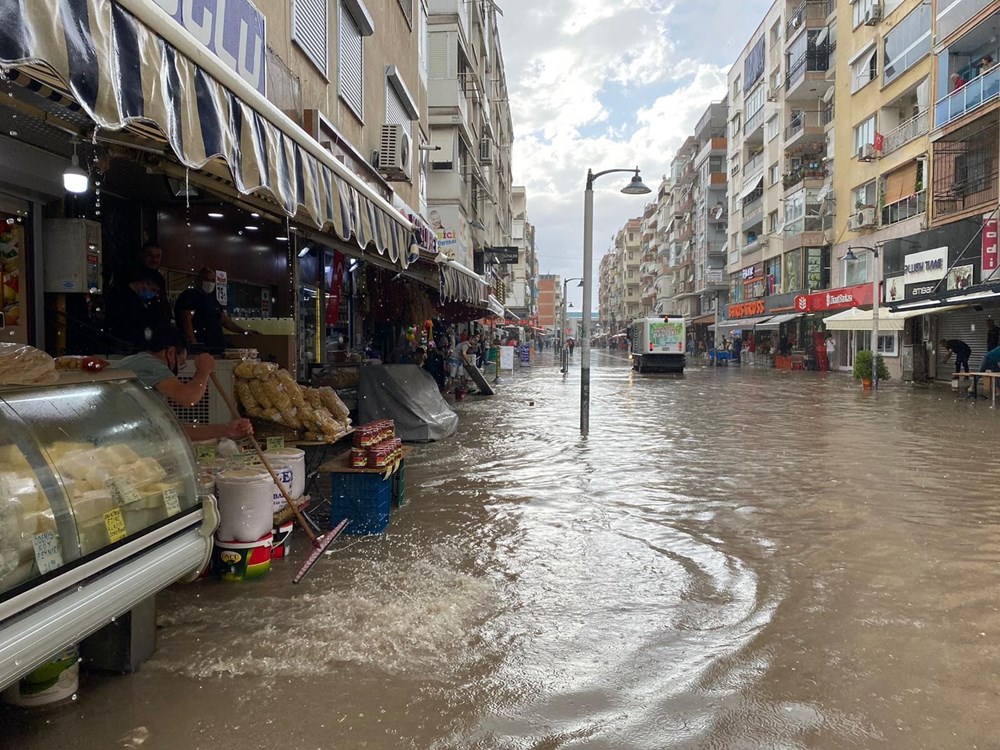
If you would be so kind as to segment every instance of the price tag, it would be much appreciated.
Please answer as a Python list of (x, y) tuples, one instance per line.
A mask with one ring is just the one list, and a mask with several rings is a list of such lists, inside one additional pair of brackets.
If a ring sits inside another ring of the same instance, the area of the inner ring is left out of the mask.
[(130, 480), (124, 477), (112, 477), (107, 483), (116, 506), (121, 507), (140, 501), (141, 498), (137, 490)]
[(127, 534), (124, 520), (120, 508), (116, 508), (112, 510), (104, 513), (104, 520), (110, 543), (114, 543), (124, 538)]
[(216, 447), (213, 445), (206, 445), (202, 444), (197, 446), (196, 447), (196, 456), (198, 464), (207, 463), (211, 463), (215, 461), (217, 456)]
[(37, 567), (42, 575), (59, 568), (63, 565), (63, 561), (60, 544), (55, 532), (50, 530), (33, 536), (32, 540)]
[(181, 509), (177, 492), (174, 488), (168, 488), (163, 491), (163, 495), (164, 503), (168, 517), (176, 515), (180, 513)]
[(284, 449), (285, 445), (284, 436), (273, 436), (266, 439), (266, 450), (269, 451)]

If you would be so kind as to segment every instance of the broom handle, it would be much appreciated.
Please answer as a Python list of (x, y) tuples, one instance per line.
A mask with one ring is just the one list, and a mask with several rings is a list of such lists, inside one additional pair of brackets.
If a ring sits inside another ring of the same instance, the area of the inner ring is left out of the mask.
[[(309, 538), (312, 544), (317, 545), (318, 538), (309, 525), (301, 512), (294, 503), (287, 490), (278, 478), (255, 437), (251, 434), (249, 439), (258, 457), (266, 468), (289, 507)], [(223, 390), (214, 371), (210, 373), (211, 381), (220, 395), (227, 405), (234, 419), (241, 418), (235, 404), (227, 393)]]

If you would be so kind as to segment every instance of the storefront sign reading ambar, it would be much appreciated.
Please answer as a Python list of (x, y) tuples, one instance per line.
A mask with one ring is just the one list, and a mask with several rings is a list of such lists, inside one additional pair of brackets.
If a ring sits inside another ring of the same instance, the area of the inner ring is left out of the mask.
[(729, 305), (727, 309), (727, 317), (731, 319), (757, 316), (765, 314), (765, 302), (762, 300), (755, 300), (746, 302)]

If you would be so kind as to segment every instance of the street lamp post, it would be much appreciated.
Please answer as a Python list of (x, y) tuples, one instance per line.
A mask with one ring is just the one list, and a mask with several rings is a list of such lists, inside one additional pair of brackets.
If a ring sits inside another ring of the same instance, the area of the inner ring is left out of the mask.
[(568, 323), (567, 318), (567, 286), (570, 281), (578, 281), (581, 283), (577, 286), (583, 286), (583, 281), (582, 277), (574, 277), (566, 279), (563, 283), (564, 287), (562, 299), (560, 340), (561, 344), (561, 372), (564, 373), (568, 372), (568, 354), (566, 348), (566, 332)]
[(873, 388), (878, 389), (878, 349), (879, 327), (879, 309), (880, 299), (879, 278), (880, 274), (879, 261), (879, 251), (877, 247), (855, 246), (849, 246), (842, 260), (855, 261), (859, 259), (853, 251), (858, 250), (864, 250), (870, 252), (873, 258), (872, 284), (873, 288), (872, 319), (872, 340), (871, 344), (873, 357), (872, 368), (872, 382)]
[(584, 216), (583, 302), (581, 342), (581, 419), (580, 424), (581, 434), (586, 437), (589, 433), (590, 369), (590, 352), (593, 250), (593, 183), (597, 178), (607, 174), (619, 172), (634, 172), (633, 178), (620, 192), (629, 195), (649, 194), (651, 190), (641, 180), (638, 166), (633, 169), (612, 169), (594, 173), (588, 169), (585, 193)]

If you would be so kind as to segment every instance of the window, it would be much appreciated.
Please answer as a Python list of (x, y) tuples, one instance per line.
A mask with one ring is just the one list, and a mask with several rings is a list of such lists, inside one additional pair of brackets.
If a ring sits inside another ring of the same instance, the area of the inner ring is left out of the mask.
[(852, 93), (856, 92), (872, 81), (876, 79), (878, 66), (877, 57), (877, 50), (874, 45), (869, 48), (865, 49), (861, 55), (854, 59), (851, 65), (852, 71), (851, 81), (852, 87)]
[(712, 173), (720, 173), (725, 171), (725, 164), (724, 157), (720, 156), (709, 157), (709, 171)]
[(767, 293), (768, 295), (777, 294), (781, 288), (782, 274), (782, 256), (777, 256), (765, 261), (765, 278)]
[(759, 84), (746, 98), (745, 110), (747, 117), (748, 122), (759, 112), (763, 109), (766, 97), (765, 87)]
[(778, 183), (781, 177), (780, 168), (780, 163), (773, 163), (769, 168), (769, 185), (774, 185)]
[(873, 259), (870, 253), (864, 253), (858, 252), (856, 260), (842, 260), (844, 267), (843, 277), (845, 280), (845, 286), (852, 286), (871, 282), (871, 277), (869, 273), (869, 264)]
[(364, 114), (363, 78), (364, 74), (363, 57), (363, 37), (374, 33), (374, 28), (367, 10), (359, 0), (342, 0), (340, 4), (339, 22), (340, 30), (340, 42), (339, 59), (340, 67), (339, 94), (358, 118), (363, 120)]
[(911, 12), (890, 31), (886, 35), (884, 41), (883, 69), (884, 81), (887, 84), (911, 67), (930, 52), (931, 7), (927, 5), (920, 5)]
[(863, 24), (867, 19), (871, 18), (873, 12), (873, 8), (878, 4), (879, 0), (855, 0), (853, 11), (853, 25), (855, 28)]
[(296, 43), (306, 56), (322, 73), (326, 77), (328, 73), (328, 11), (327, 0), (294, 0), (292, 7), (292, 41)]
[(419, 19), (419, 33), (418, 46), (419, 68), (421, 80), (425, 85), (428, 78), (429, 66), (429, 37), (427, 11), (421, 2), (421, 7)]
[(776, 210), (770, 213), (768, 217), (768, 232), (773, 233), (779, 231), (779, 218), (778, 211)]
[(765, 136), (768, 142), (772, 140), (780, 133), (780, 122), (779, 115), (775, 114), (766, 122), (765, 131)]
[(733, 82), (732, 89), (732, 98), (734, 103), (738, 100), (741, 89), (741, 76), (737, 75)]
[(741, 134), (741, 116), (738, 111), (731, 119), (731, 137), (734, 139), (738, 139)]
[(876, 200), (877, 194), (876, 187), (876, 183), (874, 180), (852, 190), (852, 194), (851, 213), (865, 207), (872, 207), (876, 205)]
[(880, 333), (878, 339), (878, 352), (886, 356), (891, 356), (893, 357), (898, 356), (897, 344), (898, 338), (898, 333), (892, 333), (886, 334)]
[(860, 155), (866, 145), (874, 144), (876, 128), (876, 116), (873, 115), (854, 128), (854, 151), (855, 155)]
[(773, 47), (781, 38), (781, 26), (780, 21), (773, 25), (771, 29), (770, 34), (771, 41)]

